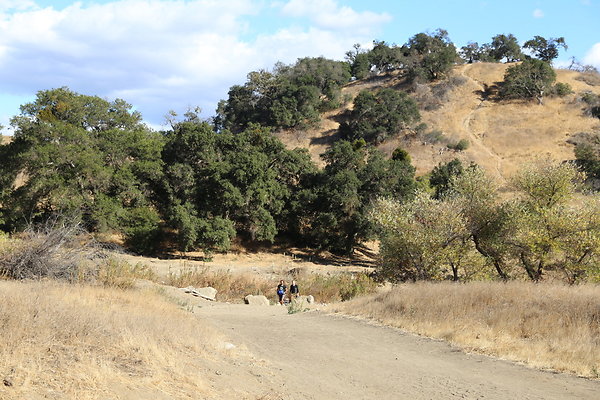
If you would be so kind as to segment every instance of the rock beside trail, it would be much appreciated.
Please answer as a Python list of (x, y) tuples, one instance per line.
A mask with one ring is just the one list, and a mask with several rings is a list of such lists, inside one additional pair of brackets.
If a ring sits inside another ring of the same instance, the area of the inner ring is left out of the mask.
[(293, 299), (296, 302), (305, 302), (309, 304), (313, 304), (314, 302), (314, 297), (311, 295), (305, 296), (303, 295)]
[(246, 304), (250, 305), (265, 306), (269, 306), (270, 304), (269, 300), (263, 295), (247, 295), (244, 299)]
[(215, 301), (216, 299), (217, 290), (211, 287), (195, 288), (191, 286), (190, 286), (186, 288), (182, 288), (182, 289), (185, 293), (189, 293), (197, 297), (200, 297), (208, 300)]

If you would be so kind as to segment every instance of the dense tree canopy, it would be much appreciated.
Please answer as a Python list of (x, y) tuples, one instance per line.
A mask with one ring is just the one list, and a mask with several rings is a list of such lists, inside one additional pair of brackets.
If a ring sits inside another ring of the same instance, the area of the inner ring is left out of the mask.
[(380, 199), (370, 216), (380, 229), (382, 263), (379, 271), (390, 280), (442, 279), (467, 280), (480, 274), (506, 279), (513, 277), (525, 277), (535, 281), (543, 280), (547, 273), (574, 283), (586, 278), (599, 279), (597, 264), (600, 253), (600, 197), (591, 194), (574, 201), (575, 183), (579, 174), (572, 165), (542, 161), (524, 167), (515, 177), (513, 184), (520, 196), (511, 200), (501, 200), (493, 181), (479, 168), (473, 167), (452, 178), (447, 195), (440, 199), (431, 198), (425, 193), (420, 193), (412, 200), (403, 204), (391, 199)]
[(253, 240), (273, 241), (279, 230), (287, 228), (283, 223), (283, 217), (295, 187), (301, 182), (303, 175), (311, 172), (314, 167), (305, 151), (285, 149), (282, 143), (272, 135), (268, 129), (252, 125), (244, 131), (237, 134), (226, 132), (216, 133), (208, 123), (200, 121), (186, 121), (175, 124), (172, 132), (167, 133), (163, 157), (166, 165), (163, 202), (168, 222), (179, 232), (179, 244), (183, 250), (202, 246), (228, 249), (232, 237), (238, 234)]
[(277, 64), (272, 72), (262, 70), (249, 73), (245, 85), (233, 85), (229, 91), (227, 100), (219, 103), (216, 120), (218, 129), (228, 129), (235, 132), (241, 132), (253, 123), (280, 128), (290, 128), (303, 127), (317, 122), (320, 117), (318, 112), (339, 106), (341, 101), (341, 86), (351, 79), (349, 63), (319, 58), (301, 58), (292, 66)]
[[(161, 179), (162, 165), (160, 154), (162, 143), (160, 135), (149, 131), (141, 121), (140, 113), (131, 111), (130, 105), (121, 100), (107, 101), (95, 96), (88, 96), (75, 93), (66, 88), (40, 91), (36, 100), (21, 107), (21, 114), (10, 121), (15, 131), (13, 141), (4, 147), (3, 152), (10, 156), (0, 160), (4, 184), (2, 208), (7, 229), (18, 229), (28, 222), (44, 220), (52, 214), (79, 214), (89, 229), (100, 231), (119, 228), (143, 247), (143, 235), (153, 235), (153, 224), (159, 219), (153, 205), (153, 187)], [(6, 181), (14, 182), (17, 176), (21, 177), (21, 184), (14, 190), (6, 191)]]
[(420, 33), (410, 38), (408, 42), (404, 47), (405, 51), (405, 56), (408, 60), (408, 69), (409, 75), (415, 78), (420, 78), (426, 81), (433, 81), (445, 76), (457, 60), (458, 56), (457, 51), (453, 43), (449, 39), (447, 30), (438, 29), (433, 34)]
[(340, 141), (334, 144), (324, 155), (326, 167), (312, 178), (306, 189), (299, 193), (298, 206), (299, 235), (311, 245), (336, 252), (349, 253), (363, 240), (369, 238), (373, 232), (373, 226), (367, 215), (372, 202), (379, 196), (391, 196), (398, 199), (410, 198), (415, 190), (414, 169), (408, 158), (385, 159), (380, 151), (365, 145), (364, 141), (359, 140), (354, 142)]
[(362, 139), (371, 143), (378, 143), (419, 121), (420, 115), (416, 102), (404, 92), (388, 88), (375, 92), (365, 90), (360, 92), (354, 101), (354, 105), (347, 122), (340, 125), (340, 131), (347, 138), (351, 140)]

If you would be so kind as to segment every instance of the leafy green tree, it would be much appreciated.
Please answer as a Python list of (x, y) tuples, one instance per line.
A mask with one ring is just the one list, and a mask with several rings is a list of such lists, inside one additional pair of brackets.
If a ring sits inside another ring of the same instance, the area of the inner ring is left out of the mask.
[(353, 47), (353, 50), (346, 52), (346, 59), (350, 65), (350, 69), (351, 75), (357, 79), (363, 79), (367, 77), (370, 72), (372, 66), (369, 57), (369, 52), (361, 48), (360, 44), (356, 43)]
[(438, 29), (432, 34), (420, 33), (410, 38), (408, 42), (404, 47), (405, 51), (405, 56), (409, 61), (407, 62), (409, 76), (416, 78), (422, 78), (428, 81), (433, 81), (442, 78), (452, 67), (458, 59), (456, 48), (448, 36), (448, 32), (442, 29)]
[(536, 35), (533, 39), (529, 40), (524, 43), (523, 48), (530, 49), (535, 57), (543, 61), (550, 63), (558, 57), (560, 47), (567, 51), (568, 47), (563, 37), (547, 39), (541, 36)]
[(479, 60), (480, 48), (479, 44), (476, 42), (470, 42), (461, 48), (459, 52), (461, 57), (465, 62), (469, 63), (473, 63)]
[(578, 165), (586, 174), (588, 178), (596, 179), (600, 179), (600, 134), (596, 133), (596, 134), (586, 134), (586, 140), (576, 145), (575, 150), (576, 161)]
[(501, 97), (509, 99), (513, 98), (520, 99), (536, 99), (540, 105), (542, 105), (544, 96), (550, 92), (556, 79), (556, 73), (548, 63), (544, 61), (535, 59), (529, 59), (524, 61), (520, 64), (509, 67), (506, 71), (500, 93)]
[(467, 239), (469, 234), (458, 202), (452, 199), (438, 200), (432, 199), (427, 193), (419, 192), (414, 199), (404, 204), (392, 199), (380, 199), (376, 204), (371, 214), (371, 218), (378, 226), (381, 240), (380, 251), (382, 262), (379, 268), (379, 274), (394, 282), (412, 280), (440, 280), (446, 278), (446, 269), (452, 270), (452, 279), (459, 280), (459, 272), (468, 253), (473, 253), (471, 244)]
[(235, 132), (241, 132), (253, 124), (283, 128), (292, 128), (308, 126), (317, 122), (320, 117), (319, 112), (337, 107), (341, 104), (341, 86), (349, 81), (351, 77), (349, 63), (330, 60), (320, 57), (299, 59), (293, 66), (277, 64), (272, 72), (262, 70), (249, 73), (245, 84), (232, 86), (228, 94), (228, 100), (219, 102), (215, 123), (217, 130), (226, 129)]
[(514, 179), (513, 183), (523, 196), (513, 217), (517, 228), (511, 240), (514, 246), (516, 256), (530, 279), (536, 281), (542, 279), (547, 270), (556, 270), (564, 273), (569, 282), (575, 282), (584, 277), (595, 264), (600, 246), (600, 198), (596, 196), (588, 196), (577, 204), (572, 202), (576, 188), (575, 183), (582, 178), (571, 164), (560, 164), (549, 161), (543, 161), (525, 167)]
[(460, 160), (454, 159), (447, 163), (441, 165), (441, 163), (432, 170), (429, 180), (430, 186), (435, 189), (434, 198), (436, 199), (440, 199), (449, 191), (452, 178), (460, 175), (464, 172), (464, 168)]
[(367, 214), (372, 202), (379, 196), (392, 196), (399, 199), (406, 199), (411, 197), (415, 187), (414, 174), (415, 170), (408, 159), (388, 160), (377, 150), (366, 145), (360, 140), (353, 143), (346, 141), (338, 141), (323, 155), (327, 163), (325, 168), (314, 176), (299, 194), (298, 202), (303, 208), (297, 219), (301, 221), (299, 234), (311, 245), (336, 252), (348, 254), (362, 241), (370, 237), (373, 232), (373, 225)]
[(384, 41), (373, 40), (373, 47), (368, 54), (370, 64), (373, 65), (377, 72), (382, 73), (388, 72), (397, 69), (402, 63), (402, 55), (400, 49), (394, 45), (391, 46)]
[(451, 174), (449, 181), (449, 186), (445, 196), (456, 200), (466, 223), (466, 228), (477, 252), (492, 264), (499, 278), (507, 281), (510, 271), (509, 262), (511, 258), (511, 248), (507, 240), (514, 234), (514, 225), (511, 218), (512, 208), (507, 204), (499, 203), (498, 188), (495, 182), (478, 165), (463, 170), (460, 174)]
[(503, 60), (507, 62), (515, 62), (521, 60), (523, 57), (522, 51), (517, 39), (514, 35), (510, 34), (507, 35), (503, 34), (498, 34), (492, 38), (492, 42), (490, 46), (490, 55), (495, 61), (499, 62)]
[(468, 42), (465, 46), (461, 47), (459, 52), (460, 56), (464, 61), (468, 63), (481, 62), (493, 62), (494, 60), (491, 54), (491, 44), (482, 44), (481, 46), (476, 42)]
[(340, 126), (341, 133), (347, 138), (354, 140), (361, 138), (369, 142), (378, 143), (415, 123), (421, 119), (416, 102), (404, 92), (388, 88), (377, 92), (361, 91), (354, 101), (354, 106), (349, 116), (349, 121)]
[(165, 176), (165, 186), (162, 192), (168, 222), (178, 233), (178, 244), (184, 250), (203, 247), (226, 250), (236, 234), (251, 240), (272, 241), (281, 230), (286, 230), (286, 209), (293, 192), (302, 180), (302, 176), (312, 170), (313, 166), (306, 151), (285, 149), (284, 145), (265, 128), (254, 125), (235, 135), (227, 131), (215, 133), (207, 122), (186, 120), (175, 124), (173, 131), (166, 133), (167, 141), (163, 154), (166, 167)]
[[(82, 95), (65, 88), (39, 91), (36, 100), (21, 107), (21, 114), (13, 118), (11, 123), (15, 131), (14, 140), (2, 150), (11, 155), (2, 161), (3, 176), (10, 181), (19, 174), (23, 177), (21, 186), (7, 189), (5, 184), (2, 205), (7, 224), (10, 229), (19, 229), (24, 223), (47, 220), (53, 214), (71, 215), (79, 213), (88, 229), (97, 231), (114, 230), (129, 234), (134, 215), (155, 213), (153, 194), (154, 188), (161, 179), (162, 163), (160, 156), (162, 141), (159, 135), (150, 131), (141, 121), (141, 114), (131, 110), (131, 106), (122, 100), (108, 101), (95, 96)], [(152, 217), (146, 226), (148, 232), (158, 229), (157, 218)]]

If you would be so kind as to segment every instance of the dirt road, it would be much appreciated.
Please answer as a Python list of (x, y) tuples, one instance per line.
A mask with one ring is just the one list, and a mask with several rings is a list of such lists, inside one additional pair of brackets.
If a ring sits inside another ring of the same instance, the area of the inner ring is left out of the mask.
[(419, 337), (390, 328), (373, 325), (365, 322), (318, 312), (308, 312), (288, 315), (284, 306), (259, 307), (213, 303), (196, 310), (199, 316), (210, 321), (236, 345), (246, 347), (270, 373), (268, 378), (260, 379), (255, 384), (265, 386), (260, 389), (271, 394), (267, 399), (510, 399), (597, 399), (600, 395), (600, 383), (566, 375), (539, 371), (511, 363), (483, 356), (464, 353), (442, 342)]

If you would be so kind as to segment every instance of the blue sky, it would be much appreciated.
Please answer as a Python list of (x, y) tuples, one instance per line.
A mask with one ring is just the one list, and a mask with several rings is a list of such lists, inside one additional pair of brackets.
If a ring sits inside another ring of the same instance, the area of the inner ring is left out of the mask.
[(205, 116), (211, 116), (218, 100), (226, 97), (230, 85), (244, 82), (247, 72), (261, 68), (270, 68), (277, 61), (291, 63), (303, 56), (324, 56), (340, 60), (355, 42), (367, 46), (375, 39), (401, 44), (416, 33), (444, 28), (458, 47), (470, 41), (486, 43), (497, 33), (513, 33), (522, 43), (536, 35), (547, 37), (564, 37), (570, 49), (562, 53), (556, 65), (565, 65), (571, 57), (600, 68), (600, 0), (431, 0), (426, 2), (402, 0), (387, 1), (327, 0), (129, 0), (0, 0), (0, 123), (7, 125), (9, 118), (19, 112), (19, 105), (34, 99), (38, 90), (67, 86), (76, 91), (112, 99), (121, 97), (135, 106), (151, 126), (159, 128), (169, 110), (183, 112), (189, 107), (200, 106)]

